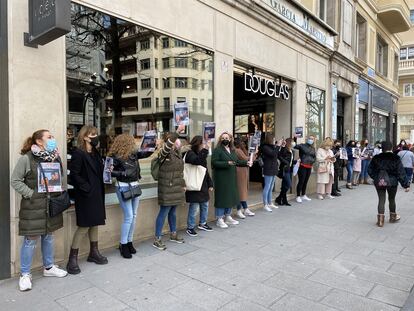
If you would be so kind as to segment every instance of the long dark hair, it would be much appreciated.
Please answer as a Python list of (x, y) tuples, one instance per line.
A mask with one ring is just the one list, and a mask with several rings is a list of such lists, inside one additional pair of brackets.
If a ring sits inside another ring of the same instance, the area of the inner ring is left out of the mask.
[(30, 151), (32, 146), (36, 144), (36, 141), (43, 138), (45, 132), (49, 132), (49, 130), (43, 129), (42, 129), (34, 132), (31, 137), (29, 137), (25, 140), (21, 150), (19, 154), (23, 155)]
[(200, 145), (204, 144), (203, 143), (203, 139), (201, 135), (197, 135), (193, 137), (190, 143), (191, 147), (191, 150), (196, 153), (198, 153), (200, 149)]
[(347, 143), (346, 147), (352, 147), (353, 142), (355, 144), (356, 144), (355, 140), (351, 140)]
[(238, 137), (234, 139), (234, 145), (236, 149), (240, 149), (241, 150), (247, 155), (248, 154), (247, 147), (246, 143), (245, 143), (241, 137)]

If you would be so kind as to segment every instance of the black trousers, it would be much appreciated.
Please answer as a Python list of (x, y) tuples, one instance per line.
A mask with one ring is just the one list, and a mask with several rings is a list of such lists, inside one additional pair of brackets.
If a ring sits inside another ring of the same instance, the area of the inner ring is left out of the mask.
[(395, 213), (396, 209), (396, 203), (395, 201), (396, 195), (398, 188), (397, 186), (393, 187), (390, 187), (386, 189), (376, 189), (378, 194), (379, 201), (378, 206), (378, 214), (384, 214), (385, 210), (386, 194), (388, 192), (389, 207), (390, 213)]
[(341, 169), (335, 169), (334, 174), (334, 180), (332, 188), (332, 193), (334, 193), (338, 192), (339, 188), (339, 179), (341, 171)]
[(306, 190), (309, 179), (311, 175), (312, 169), (313, 168), (307, 168), (300, 166), (298, 172), (298, 177), (297, 192), (297, 196), (302, 196), (306, 195)]

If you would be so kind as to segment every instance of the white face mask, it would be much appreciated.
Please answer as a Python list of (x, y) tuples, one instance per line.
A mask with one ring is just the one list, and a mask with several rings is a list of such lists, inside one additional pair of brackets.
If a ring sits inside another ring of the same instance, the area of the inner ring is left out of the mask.
[(292, 141), (291, 146), (293, 149), (296, 145), (296, 143), (294, 142), (293, 143)]
[(359, 144), (355, 145), (359, 148), (362, 146)]

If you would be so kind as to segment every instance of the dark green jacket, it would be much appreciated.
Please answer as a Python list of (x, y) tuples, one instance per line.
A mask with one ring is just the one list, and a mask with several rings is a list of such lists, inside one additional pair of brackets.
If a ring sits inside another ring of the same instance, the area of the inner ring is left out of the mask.
[[(215, 194), (215, 208), (231, 208), (237, 205), (240, 201), (237, 184), (236, 166), (247, 166), (247, 161), (239, 160), (234, 150), (230, 153), (222, 146), (218, 146), (213, 152), (211, 161), (213, 170), (213, 175)], [(228, 161), (232, 161), (237, 165), (230, 165)]]
[[(63, 227), (63, 219), (62, 214), (52, 218), (49, 217), (47, 209), (47, 199), (45, 193), (38, 193), (37, 180), (38, 176), (37, 169), (41, 159), (34, 157), (32, 153), (29, 152), (20, 158), (12, 174), (11, 181), (12, 186), (22, 197), (19, 214), (19, 235), (24, 236), (33, 236), (51, 233)], [(56, 195), (60, 194), (51, 194)]]
[(168, 206), (181, 205), (185, 200), (184, 191), (185, 183), (183, 174), (184, 168), (184, 164), (180, 152), (172, 148), (178, 136), (175, 134), (168, 140), (160, 151), (159, 155), (161, 162), (158, 179), (158, 204), (164, 206)]

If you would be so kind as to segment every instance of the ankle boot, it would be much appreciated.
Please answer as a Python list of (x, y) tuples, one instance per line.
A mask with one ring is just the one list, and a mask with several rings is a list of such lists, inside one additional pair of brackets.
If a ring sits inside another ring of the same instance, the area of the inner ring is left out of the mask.
[(275, 203), (278, 205), (283, 205), (283, 201), (282, 200), (283, 198), (281, 193), (275, 200)]
[(282, 201), (283, 205), (287, 206), (291, 206), (292, 205), (288, 202), (287, 198), (287, 194), (285, 193), (284, 192), (282, 199)]
[(383, 227), (384, 223), (385, 215), (383, 214), (378, 214), (377, 217), (377, 223), (376, 223), (378, 227)]
[(93, 262), (97, 264), (102, 265), (107, 264), (108, 262), (107, 258), (101, 255), (98, 248), (98, 242), (90, 242), (90, 251), (89, 255), (87, 259), (88, 262)]
[(78, 253), (79, 249), (73, 249), (71, 248), (67, 265), (67, 272), (70, 274), (79, 274), (81, 271), (78, 265)]
[(119, 247), (120, 253), (122, 257), (128, 259), (132, 258), (132, 256), (129, 249), (128, 244), (121, 244), (120, 242)]
[(390, 217), (389, 222), (392, 223), (398, 222), (400, 219), (400, 215), (399, 215), (396, 213), (390, 213)]
[(136, 254), (136, 249), (134, 247), (132, 242), (128, 242), (127, 244), (130, 252), (132, 254)]

